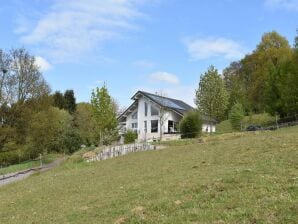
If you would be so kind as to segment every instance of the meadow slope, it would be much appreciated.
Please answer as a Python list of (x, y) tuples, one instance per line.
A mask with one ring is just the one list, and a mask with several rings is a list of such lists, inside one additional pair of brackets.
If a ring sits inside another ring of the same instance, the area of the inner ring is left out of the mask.
[(23, 181), (0, 188), (0, 223), (151, 223), (298, 223), (298, 127), (291, 127), (272, 132), (261, 132), (217, 135), (212, 137), (207, 137), (203, 143), (196, 140), (171, 142), (168, 147), (162, 150), (136, 153), (114, 159), (89, 164), (84, 162), (78, 163), (67, 162), (63, 165), (48, 172), (34, 175)]

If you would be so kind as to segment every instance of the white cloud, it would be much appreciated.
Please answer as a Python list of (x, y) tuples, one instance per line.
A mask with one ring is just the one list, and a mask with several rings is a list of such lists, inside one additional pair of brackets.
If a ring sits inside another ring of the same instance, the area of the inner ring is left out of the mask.
[(155, 63), (149, 60), (145, 59), (143, 59), (135, 61), (131, 64), (136, 67), (148, 69), (153, 68), (155, 67)]
[(81, 0), (56, 0), (50, 8), (50, 10), (41, 16), (35, 23), (34, 28), (28, 31), (19, 26), (15, 30), (24, 32), (21, 37), (21, 41), (27, 44), (37, 45), (42, 47), (44, 51), (53, 59), (60, 61), (67, 60), (76, 57), (89, 50), (96, 48), (100, 48), (105, 41), (121, 36), (122, 32), (128, 30), (136, 28), (134, 21), (135, 18), (143, 16), (137, 8), (137, 1), (133, 0)]
[(265, 5), (267, 8), (275, 10), (276, 9), (284, 9), (292, 11), (298, 11), (298, 0), (265, 0)]
[(149, 80), (153, 82), (162, 82), (172, 84), (179, 84), (179, 80), (177, 76), (173, 74), (165, 72), (162, 72), (158, 71), (160, 72), (155, 72), (149, 75)]
[(47, 60), (40, 56), (36, 56), (35, 59), (35, 64), (39, 67), (41, 71), (46, 71), (52, 68), (52, 66)]
[(198, 38), (196, 39), (186, 39), (184, 42), (187, 48), (188, 52), (193, 60), (199, 60), (206, 59), (214, 57), (223, 57), (226, 59), (238, 59), (244, 56), (244, 48), (238, 43), (232, 40), (223, 38)]

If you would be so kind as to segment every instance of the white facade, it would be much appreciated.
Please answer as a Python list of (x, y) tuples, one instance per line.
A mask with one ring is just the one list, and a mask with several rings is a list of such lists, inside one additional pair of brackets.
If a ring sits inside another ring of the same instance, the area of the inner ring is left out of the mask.
[[(181, 120), (182, 116), (173, 111), (168, 110), (164, 112), (161, 119), (160, 112), (160, 106), (143, 96), (141, 96), (138, 100), (137, 106), (126, 118), (125, 128), (137, 131), (138, 135), (138, 141), (151, 141), (155, 139), (159, 139), (161, 131), (162, 134), (170, 132), (175, 132), (175, 127), (171, 128), (168, 124), (174, 123), (174, 126)], [(154, 123), (157, 123), (157, 128), (154, 127)], [(145, 113), (145, 107), (147, 107), (147, 113)], [(157, 110), (157, 114), (151, 113)], [(137, 113), (137, 117), (133, 116)], [(163, 124), (161, 128), (161, 123)]]
[(212, 132), (212, 133), (216, 132), (216, 126), (214, 124), (212, 125), (204, 123), (202, 125), (202, 132), (208, 132), (208, 133)]

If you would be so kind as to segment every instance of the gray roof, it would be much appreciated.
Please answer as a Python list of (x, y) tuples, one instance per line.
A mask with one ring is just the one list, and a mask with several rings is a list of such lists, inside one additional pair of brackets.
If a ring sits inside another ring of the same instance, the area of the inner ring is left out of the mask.
[(150, 93), (142, 91), (138, 91), (132, 98), (132, 99), (136, 99), (136, 97), (140, 94), (141, 94), (148, 98), (159, 105), (175, 111), (176, 112), (182, 115), (183, 115), (189, 111), (192, 110), (194, 110), (194, 108), (186, 103), (180, 100), (175, 99), (162, 96), (155, 94)]

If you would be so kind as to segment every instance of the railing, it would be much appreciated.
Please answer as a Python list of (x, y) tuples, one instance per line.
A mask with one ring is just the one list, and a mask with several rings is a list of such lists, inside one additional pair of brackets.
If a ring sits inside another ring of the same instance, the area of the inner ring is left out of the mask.
[(104, 160), (117, 157), (128, 154), (128, 153), (144, 151), (151, 150), (155, 150), (156, 148), (156, 146), (148, 143), (136, 143), (134, 144), (130, 144), (113, 146), (109, 146), (107, 147), (95, 156), (87, 159), (87, 162), (91, 162)]

